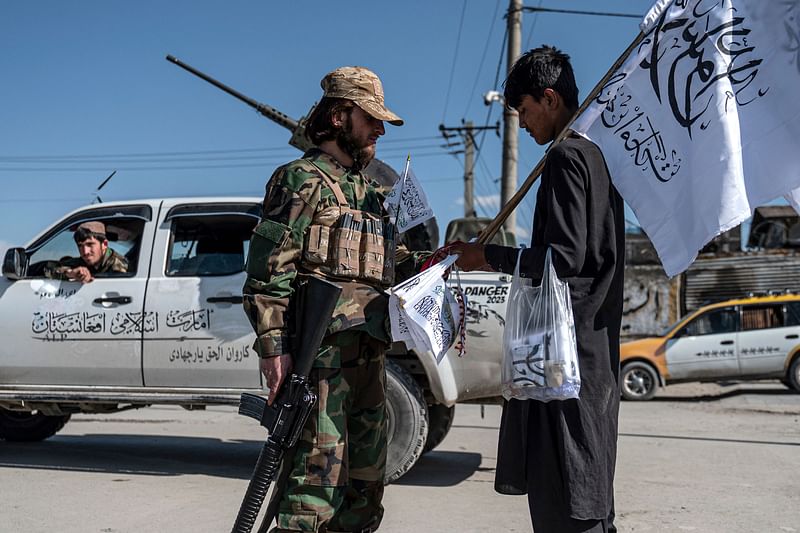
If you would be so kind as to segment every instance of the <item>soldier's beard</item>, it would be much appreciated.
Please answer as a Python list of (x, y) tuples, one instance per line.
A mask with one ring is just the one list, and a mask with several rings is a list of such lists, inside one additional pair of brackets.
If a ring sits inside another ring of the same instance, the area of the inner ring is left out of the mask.
[(375, 144), (369, 144), (365, 147), (352, 135), (352, 122), (348, 119), (342, 128), (337, 132), (336, 142), (339, 147), (353, 159), (352, 169), (356, 171), (361, 171), (370, 163), (375, 156)]

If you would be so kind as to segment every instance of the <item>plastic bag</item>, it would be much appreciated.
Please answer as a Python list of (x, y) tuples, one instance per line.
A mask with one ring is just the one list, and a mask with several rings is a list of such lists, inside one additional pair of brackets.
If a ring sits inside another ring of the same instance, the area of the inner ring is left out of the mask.
[(519, 266), (522, 250), (518, 257), (507, 305), (506, 320), (503, 342), (502, 394), (505, 399), (532, 399), (544, 401), (578, 398), (580, 387), (580, 379), (573, 313), (568, 284), (559, 280), (552, 264), (550, 248), (547, 250), (541, 286), (533, 287), (531, 280), (520, 277)]

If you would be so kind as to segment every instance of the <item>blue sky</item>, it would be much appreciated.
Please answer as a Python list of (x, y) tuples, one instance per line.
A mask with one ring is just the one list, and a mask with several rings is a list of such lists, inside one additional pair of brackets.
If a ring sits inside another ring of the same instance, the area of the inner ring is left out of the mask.
[[(65, 213), (92, 202), (95, 189), (115, 168), (118, 172), (100, 194), (104, 201), (196, 195), (263, 195), (265, 182), (276, 166), (300, 154), (287, 144), (290, 133), (226, 94), (164, 60), (165, 54), (173, 55), (254, 98), (299, 119), (322, 94), (318, 83), (325, 73), (341, 65), (365, 65), (379, 74), (384, 83), (387, 105), (407, 121), (404, 127), (389, 127), (378, 145), (378, 156), (399, 170), (410, 152), (414, 171), (425, 187), (443, 233), (448, 220), (463, 215), (463, 155), (449, 155), (438, 130), (440, 122), (453, 127), (468, 119), (481, 126), (501, 119), (501, 106), (485, 107), (481, 94), (492, 89), (502, 90), (494, 81), (502, 53), (501, 83), (506, 68), (504, 42), (506, 0), (367, 2), (150, 1), (4, 2), (0, 8), (0, 181), (0, 248), (25, 244)], [(540, 13), (523, 15), (523, 51), (544, 43), (556, 45), (572, 56), (582, 100), (638, 32), (638, 19)], [(475, 194), (480, 197), (479, 214), (492, 216), (497, 210), (501, 164), (501, 139), (493, 133), (477, 138), (482, 148), (476, 170)], [(651, 0), (527, 0), (526, 6), (641, 14), (648, 10)], [(520, 183), (544, 153), (527, 135), (520, 135)], [(517, 212), (523, 235), (531, 227), (533, 192)]]

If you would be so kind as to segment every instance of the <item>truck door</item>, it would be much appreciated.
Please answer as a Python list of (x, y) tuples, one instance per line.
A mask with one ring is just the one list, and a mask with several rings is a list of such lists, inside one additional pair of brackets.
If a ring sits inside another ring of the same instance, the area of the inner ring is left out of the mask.
[(669, 374), (672, 379), (693, 379), (735, 376), (739, 374), (737, 355), (737, 332), (739, 325), (739, 316), (736, 307), (724, 307), (710, 310), (698, 316), (681, 329), (667, 342), (666, 357)]
[(147, 387), (261, 388), (258, 355), (251, 349), (256, 336), (242, 309), (242, 288), (245, 279), (244, 264), (252, 230), (259, 221), (260, 207), (257, 203), (209, 203), (205, 204), (176, 204), (162, 208), (162, 220), (158, 226), (145, 306), (146, 311), (158, 315), (159, 329), (145, 332), (144, 353), (144, 382)]
[[(86, 386), (141, 386), (141, 346), (143, 330), (155, 327), (152, 317), (142, 311), (150, 249), (141, 243), (152, 243), (152, 209), (150, 205), (99, 206), (73, 213), (55, 225), (27, 248), (28, 265), (26, 278), (13, 281), (4, 279), (0, 294), (0, 336), (3, 340), (0, 350), (4, 383)], [(99, 221), (105, 224), (108, 246), (128, 260), (127, 272), (98, 274), (91, 283), (51, 279), (53, 269), (70, 258), (76, 259), (80, 256), (73, 235), (79, 224), (89, 221)]]
[(738, 338), (740, 367), (742, 375), (783, 374), (786, 358), (798, 344), (798, 333), (800, 328), (789, 326), (790, 322), (785, 325), (784, 318), (784, 310), (782, 302), (772, 304), (747, 305), (742, 307), (742, 326)]

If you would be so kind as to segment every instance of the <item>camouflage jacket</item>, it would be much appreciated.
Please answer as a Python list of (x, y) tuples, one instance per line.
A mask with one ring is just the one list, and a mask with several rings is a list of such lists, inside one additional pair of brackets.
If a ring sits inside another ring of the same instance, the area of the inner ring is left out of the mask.
[(122, 273), (128, 272), (128, 263), (126, 259), (109, 247), (97, 267), (93, 267), (86, 264), (82, 258), (77, 258), (69, 257), (63, 258), (56, 264), (45, 268), (45, 276), (49, 278), (67, 280), (66, 271), (79, 267), (86, 267), (94, 275), (111, 272)]
[[(291, 352), (289, 325), (289, 303), (297, 275), (307, 275), (302, 266), (302, 256), (305, 234), (318, 211), (337, 205), (333, 192), (324, 182), (319, 170), (325, 171), (330, 178), (339, 184), (351, 208), (386, 217), (382, 204), (384, 199), (372, 181), (360, 172), (353, 172), (343, 167), (332, 157), (317, 148), (310, 150), (300, 159), (278, 168), (267, 183), (261, 222), (253, 233), (265, 236), (272, 242), (269, 250), (256, 254), (252, 239), (247, 268), (248, 275), (243, 288), (244, 308), (257, 336), (254, 348), (263, 358)], [(388, 298), (381, 288), (360, 280), (344, 281), (335, 280), (343, 290), (328, 327), (327, 335), (348, 329), (360, 329), (381, 340), (390, 341), (386, 323)], [(430, 254), (423, 252), (411, 253), (399, 245), (396, 257), (397, 270), (407, 275), (418, 270), (421, 263)]]

